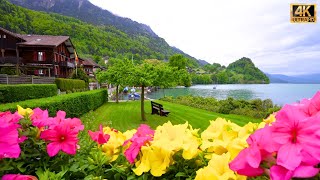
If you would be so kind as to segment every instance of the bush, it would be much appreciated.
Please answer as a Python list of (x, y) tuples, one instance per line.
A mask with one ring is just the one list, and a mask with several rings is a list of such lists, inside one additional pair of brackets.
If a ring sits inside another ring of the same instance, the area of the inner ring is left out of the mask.
[(273, 104), (272, 100), (268, 99), (262, 101), (261, 99), (245, 100), (241, 99), (239, 100), (229, 97), (223, 100), (218, 100), (212, 97), (204, 97), (188, 95), (189, 96), (179, 96), (175, 98), (168, 96), (160, 99), (161, 100), (185, 105), (210, 111), (225, 114), (234, 114), (247, 116), (255, 118), (266, 118), (270, 114), (278, 111), (281, 107)]
[(66, 112), (68, 117), (79, 117), (84, 114), (99, 107), (107, 101), (107, 90), (103, 89), (104, 90), (98, 90), (75, 93), (46, 98), (41, 98), (41, 99), (21, 101), (19, 102), (0, 105), (0, 112), (8, 111), (15, 112), (17, 108), (17, 105), (24, 107), (34, 108), (39, 107), (42, 109), (48, 109), (50, 115), (54, 117), (58, 110), (62, 110)]
[(58, 78), (54, 80), (56, 81), (55, 82), (59, 90), (60, 89), (62, 91), (72, 91), (80, 89), (84, 89), (88, 87), (87, 86), (85, 82), (86, 81), (80, 80), (70, 79)]
[(30, 99), (35, 99), (47, 97), (56, 96), (57, 94), (57, 86), (54, 84), (22, 84), (20, 85), (1, 85), (0, 88), (0, 103), (8, 103), (22, 101)]
[(79, 79), (85, 81), (85, 82), (88, 87), (89, 83), (89, 77), (86, 73), (83, 68), (79, 68), (79, 69), (73, 71), (71, 75), (70, 76), (71, 79)]

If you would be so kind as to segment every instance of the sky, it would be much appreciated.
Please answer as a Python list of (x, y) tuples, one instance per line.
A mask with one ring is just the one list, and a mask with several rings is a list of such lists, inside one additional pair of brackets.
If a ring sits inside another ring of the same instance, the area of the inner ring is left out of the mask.
[(205, 60), (210, 63), (219, 63), (223, 65), (227, 65), (243, 57), (249, 57), (255, 64), (259, 68), (266, 73), (291, 75), (304, 74), (320, 73), (320, 18), (317, 23), (309, 24), (294, 24), (290, 23), (290, 3), (316, 3), (319, 11), (320, 4), (320, 0), (240, 0), (170, 0), (89, 0), (94, 4), (119, 16), (126, 17), (138, 22), (150, 26), (157, 35), (165, 39), (168, 44), (176, 47), (195, 58)]

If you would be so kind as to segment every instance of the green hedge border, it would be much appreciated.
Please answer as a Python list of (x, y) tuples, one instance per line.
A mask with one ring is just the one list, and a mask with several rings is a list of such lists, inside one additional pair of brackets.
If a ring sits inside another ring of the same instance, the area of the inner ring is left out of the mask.
[(36, 99), (55, 96), (57, 95), (57, 86), (54, 84), (20, 84), (18, 85), (0, 85), (0, 103), (7, 103), (23, 101), (30, 99)]
[(85, 81), (76, 79), (67, 79), (61, 78), (57, 78), (56, 77), (55, 82), (59, 90), (60, 89), (62, 91), (71, 91), (79, 89), (88, 89), (88, 88)]
[(48, 109), (50, 116), (55, 116), (57, 111), (61, 110), (65, 111), (68, 117), (79, 117), (84, 114), (92, 110), (96, 109), (102, 105), (107, 101), (108, 94), (106, 89), (97, 90), (75, 93), (46, 98), (37, 99), (5, 104), (0, 105), (0, 112), (8, 111), (15, 112), (18, 104), (24, 108), (29, 108), (33, 109), (38, 107), (42, 109)]

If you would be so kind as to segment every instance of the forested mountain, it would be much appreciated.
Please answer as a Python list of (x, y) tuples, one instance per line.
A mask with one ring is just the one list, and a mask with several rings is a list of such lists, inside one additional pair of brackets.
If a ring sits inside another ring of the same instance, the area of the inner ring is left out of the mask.
[[(16, 33), (29, 34), (65, 35), (70, 36), (79, 54), (83, 56), (94, 56), (92, 55), (115, 57), (125, 57), (136, 60), (149, 59), (158, 59), (162, 60), (167, 59), (174, 54), (181, 52), (167, 44), (164, 39), (160, 38), (153, 33), (152, 30), (145, 25), (134, 22), (129, 19), (123, 18), (123, 22), (131, 22), (129, 23), (123, 23), (124, 29), (128, 24), (131, 33), (120, 30), (114, 25), (106, 23), (99, 26), (81, 21), (75, 18), (59, 15), (55, 13), (49, 13), (30, 10), (12, 4), (6, 0), (0, 0), (0, 26)], [(103, 12), (107, 14), (107, 12), (93, 5), (88, 0), (39, 0), (35, 1), (27, 0), (17, 1), (22, 3), (21, 5), (32, 7), (38, 7), (38, 10), (45, 10), (49, 8), (75, 11), (83, 9), (91, 9), (91, 14), (98, 14)], [(194, 66), (198, 66), (198, 61), (194, 58), (188, 55), (184, 54), (188, 58), (190, 63)], [(122, 19), (119, 17), (117, 18), (109, 12), (111, 17), (115, 19)], [(86, 15), (81, 11), (82, 17)], [(89, 12), (88, 16), (89, 20), (91, 16)], [(94, 7), (98, 8), (97, 11)]]
[(320, 84), (320, 74), (313, 74), (295, 75), (291, 75), (291, 76), (280, 74), (268, 74), (266, 75), (270, 78), (270, 82), (273, 83), (284, 83), (301, 84)]
[(220, 64), (216, 63), (205, 65), (192, 76), (192, 80), (194, 84), (213, 84), (211, 83), (220, 84), (245, 84), (252, 83), (250, 84), (257, 83), (257, 84), (264, 83), (269, 83), (270, 81), (268, 77), (259, 69), (255, 66), (253, 62), (248, 58), (244, 57), (228, 65), (228, 67), (222, 66)]

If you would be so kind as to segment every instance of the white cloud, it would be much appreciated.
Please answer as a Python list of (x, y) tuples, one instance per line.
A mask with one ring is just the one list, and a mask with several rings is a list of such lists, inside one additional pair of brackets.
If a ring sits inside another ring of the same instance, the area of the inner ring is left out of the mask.
[[(317, 24), (290, 24), (289, 17), (290, 3), (297, 3), (297, 1), (281, 0), (230, 0), (226, 1), (218, 0), (150, 0), (89, 0), (93, 3), (101, 7), (121, 16), (130, 18), (136, 21), (149, 25), (159, 36), (164, 38), (171, 45), (177, 47), (187, 53), (197, 58), (206, 60), (211, 63), (216, 62), (226, 65), (244, 56), (251, 58), (258, 67), (269, 72), (276, 73), (281, 73), (278, 67), (287, 67), (294, 72), (295, 65), (291, 63), (306, 59), (306, 53), (308, 57), (310, 65), (320, 57), (317, 50), (308, 50), (311, 45), (320, 44), (320, 19)], [(307, 44), (312, 38), (316, 38), (319, 42), (313, 42), (300, 48), (301, 43)], [(315, 3), (320, 4), (320, 0), (309, 0), (308, 3)], [(293, 50), (300, 47), (298, 54)], [(306, 69), (300, 71), (307, 71)]]

